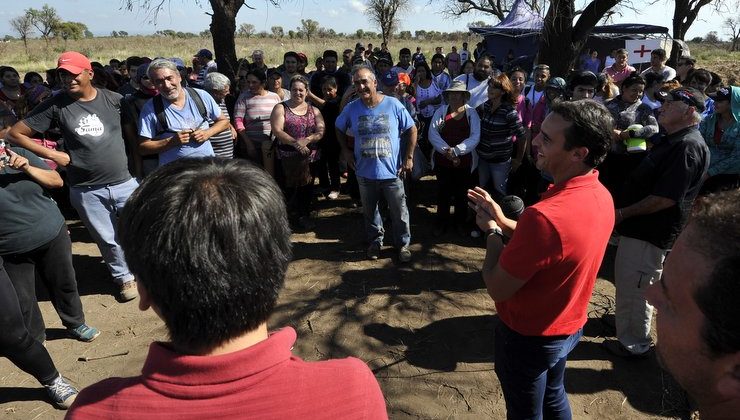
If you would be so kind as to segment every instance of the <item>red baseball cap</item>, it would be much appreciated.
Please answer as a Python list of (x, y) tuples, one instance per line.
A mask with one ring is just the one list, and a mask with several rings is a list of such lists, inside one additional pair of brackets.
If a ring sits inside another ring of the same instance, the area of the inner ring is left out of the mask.
[(91, 62), (87, 57), (80, 53), (75, 51), (68, 51), (61, 54), (58, 60), (57, 69), (63, 69), (75, 75), (82, 73), (83, 70), (92, 70)]

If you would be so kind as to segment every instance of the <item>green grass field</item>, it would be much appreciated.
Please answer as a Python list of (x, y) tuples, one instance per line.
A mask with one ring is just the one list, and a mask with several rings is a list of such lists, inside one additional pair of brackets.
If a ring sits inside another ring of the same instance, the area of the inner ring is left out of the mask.
[[(57, 58), (60, 53), (67, 50), (78, 50), (94, 60), (106, 64), (112, 58), (124, 59), (134, 55), (154, 57), (179, 57), (188, 62), (194, 53), (201, 48), (213, 49), (212, 40), (208, 38), (179, 39), (157, 36), (133, 36), (124, 38), (103, 37), (68, 41), (51, 41), (48, 47), (42, 39), (29, 39), (29, 48), (27, 53), (22, 42), (18, 40), (0, 43), (0, 64), (14, 66), (22, 75), (29, 71), (42, 72), (47, 69), (55, 67)], [(268, 65), (275, 66), (281, 63), (283, 53), (291, 50), (304, 52), (309, 58), (308, 70), (313, 70), (313, 60), (326, 49), (334, 49), (341, 53), (342, 49), (355, 47), (356, 39), (312, 39), (310, 43), (302, 39), (278, 39), (254, 37), (250, 38), (237, 38), (237, 57), (248, 57), (254, 49), (264, 49)], [(740, 52), (729, 52), (725, 49), (701, 43), (690, 43), (692, 54), (698, 59), (698, 67), (707, 68), (721, 75), (726, 84), (740, 84)], [(388, 47), (396, 54), (397, 50), (405, 46), (414, 50), (419, 45), (429, 59), (436, 46), (442, 46), (446, 53), (454, 44), (460, 49), (462, 41), (437, 41), (397, 40)], [(473, 47), (479, 39), (472, 36), (468, 41)], [(380, 39), (368, 41), (366, 39), (362, 42), (371, 42), (375, 45), (380, 46)]]

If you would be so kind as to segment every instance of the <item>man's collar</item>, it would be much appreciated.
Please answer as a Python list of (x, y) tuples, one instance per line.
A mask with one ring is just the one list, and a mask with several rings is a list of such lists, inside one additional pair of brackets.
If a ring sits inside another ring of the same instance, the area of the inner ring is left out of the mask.
[(673, 143), (679, 140), (685, 136), (689, 132), (696, 129), (696, 125), (691, 125), (686, 127), (685, 127), (673, 132), (673, 133), (663, 135), (662, 137), (663, 141), (665, 141), (669, 143)]

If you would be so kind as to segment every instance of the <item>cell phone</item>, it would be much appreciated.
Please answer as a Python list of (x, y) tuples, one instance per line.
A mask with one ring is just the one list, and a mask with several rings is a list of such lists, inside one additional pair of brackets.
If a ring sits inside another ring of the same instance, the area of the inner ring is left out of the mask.
[(10, 157), (8, 153), (6, 153), (10, 150), (7, 148), (7, 144), (5, 140), (4, 139), (0, 139), (0, 161), (4, 163), (4, 164), (8, 164)]

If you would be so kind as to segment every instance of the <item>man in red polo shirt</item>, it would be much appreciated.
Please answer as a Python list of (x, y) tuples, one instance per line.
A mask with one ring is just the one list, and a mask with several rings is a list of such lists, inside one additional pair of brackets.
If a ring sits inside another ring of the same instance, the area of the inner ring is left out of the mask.
[[(612, 119), (605, 107), (591, 100), (555, 103), (532, 144), (537, 150), (537, 168), (553, 177), (555, 183), (542, 197), (540, 202), (524, 210), (517, 222), (505, 217), (499, 205), (481, 188), (469, 191), (468, 196), (476, 213), (476, 222), (487, 234), (487, 251), (482, 273), (489, 294), (495, 302), (500, 321), (495, 332), (495, 370), (501, 383), (509, 418), (536, 418), (571, 419), (571, 412), (563, 382), (567, 356), (578, 342), (587, 318), (587, 307), (614, 221), (613, 203), (610, 194), (598, 180), (598, 172), (594, 169), (604, 158), (609, 147), (612, 129)], [(504, 248), (503, 235), (511, 237), (509, 244)]]
[(123, 210), (120, 221), (120, 237), (127, 261), (137, 277), (142, 311), (151, 308), (165, 323), (170, 341), (152, 343), (140, 377), (110, 378), (82, 390), (67, 414), (68, 419), (216, 418), (261, 419), (387, 419), (384, 399), (374, 375), (363, 362), (354, 358), (307, 363), (292, 354), (297, 332), (290, 327), (268, 332), (267, 321), (275, 306), (291, 256), (290, 232), (282, 192), (267, 173), (243, 160), (221, 160), (205, 158), (176, 160), (152, 173), (132, 195)]

